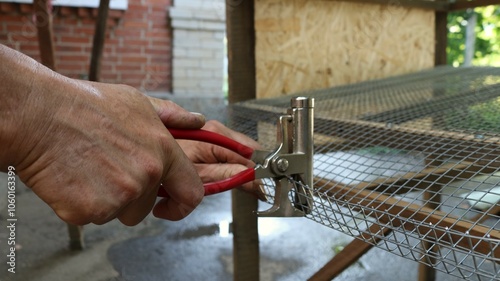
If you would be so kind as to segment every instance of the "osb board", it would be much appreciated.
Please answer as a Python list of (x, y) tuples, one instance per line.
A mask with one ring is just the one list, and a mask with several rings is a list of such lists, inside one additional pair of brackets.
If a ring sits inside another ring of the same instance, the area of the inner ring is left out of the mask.
[(412, 72), (433, 67), (434, 53), (434, 12), (429, 10), (413, 9), (398, 6), (395, 1), (387, 1), (392, 5), (383, 5), (311, 0), (255, 0), (256, 58), (257, 98), (273, 97), (308, 90), (324, 88)]

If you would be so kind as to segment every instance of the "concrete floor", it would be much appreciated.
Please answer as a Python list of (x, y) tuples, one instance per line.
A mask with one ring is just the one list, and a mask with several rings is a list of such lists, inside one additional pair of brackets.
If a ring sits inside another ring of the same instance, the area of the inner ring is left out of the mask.
[[(159, 280), (232, 280), (232, 234), (223, 230), (231, 220), (231, 203), (229, 193), (207, 197), (191, 216), (179, 222), (171, 222), (157, 219), (151, 216), (135, 227), (126, 227), (115, 221), (102, 226), (91, 225), (85, 226), (86, 249), (82, 251), (71, 251), (67, 249), (68, 241), (66, 225), (57, 218), (49, 208), (28, 189), (18, 183), (16, 208), (18, 221), (16, 227), (16, 274), (7, 272), (6, 258), (7, 252), (6, 208), (0, 209), (0, 280), (45, 281), (115, 280), (126, 281)], [(352, 238), (306, 219), (269, 219), (259, 219), (261, 262), (261, 280), (305, 280), (315, 272), (335, 254), (334, 247), (348, 243)], [(375, 248), (357, 263), (343, 273), (337, 280), (417, 280), (417, 264)], [(444, 274), (438, 273), (438, 280), (461, 280)], [(4, 178), (0, 177), (0, 189), (7, 189)]]

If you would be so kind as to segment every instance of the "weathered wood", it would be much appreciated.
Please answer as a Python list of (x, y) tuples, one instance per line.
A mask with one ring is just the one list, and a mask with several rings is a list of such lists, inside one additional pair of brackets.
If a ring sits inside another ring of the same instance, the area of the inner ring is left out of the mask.
[(435, 45), (434, 66), (445, 65), (447, 64), (447, 55), (446, 51), (447, 45), (447, 34), (448, 30), (447, 25), (447, 19), (448, 13), (445, 11), (439, 11), (435, 13)]
[[(358, 236), (344, 248), (341, 252), (336, 255), (312, 276), (307, 280), (312, 281), (324, 281), (331, 280), (336, 277), (346, 269), (353, 264), (379, 242), (382, 240), (382, 236), (386, 236), (391, 233), (391, 229), (387, 228), (383, 228), (377, 224), (373, 224), (367, 231)], [(363, 242), (370, 240), (372, 243)]]
[(229, 91), (228, 98), (230, 103), (238, 102), (256, 98), (255, 55), (255, 41), (254, 18), (254, 4), (252, 0), (234, 1), (236, 0), (226, 0), (226, 24), (228, 59), (228, 87)]
[(499, 5), (500, 1), (498, 0), (475, 0), (471, 1), (463, 0), (458, 0), (460, 1), (451, 2), (448, 9), (449, 11), (464, 10), (471, 8), (484, 6), (495, 5)]
[[(234, 103), (255, 98), (256, 81), (255, 78), (255, 57), (254, 50), (255, 46), (254, 31), (254, 4), (253, 0), (234, 1), (235, 0), (226, 0), (226, 24), (228, 56), (228, 99), (230, 103)], [(259, 251), (258, 220), (256, 214), (258, 204), (256, 198), (239, 190), (232, 190), (233, 237), (234, 280), (239, 281), (259, 281), (259, 260), (260, 256)]]
[(93, 46), (92, 50), (90, 67), (89, 72), (89, 81), (99, 81), (100, 76), (101, 62), (104, 47), (106, 32), (106, 25), (108, 16), (109, 8), (109, 4), (110, 0), (100, 0), (98, 12), (98, 16), (96, 22), (93, 40)]
[(36, 23), (38, 39), (40, 53), (41, 59), (42, 64), (51, 69), (55, 71), (55, 57), (53, 37), (52, 19), (51, 10), (51, 0), (35, 0), (33, 4), (34, 4), (34, 11), (36, 18)]

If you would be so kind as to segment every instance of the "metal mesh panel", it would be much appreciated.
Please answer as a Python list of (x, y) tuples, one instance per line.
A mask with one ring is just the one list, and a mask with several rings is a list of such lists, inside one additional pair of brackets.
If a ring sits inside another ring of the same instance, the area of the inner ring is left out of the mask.
[[(500, 280), (500, 111), (500, 68), (460, 68), (440, 67), (434, 69), (402, 76), (298, 94), (315, 98), (315, 144), (314, 167), (315, 181), (313, 189), (315, 207), (308, 218), (367, 242), (400, 256), (426, 264), (439, 270), (459, 277), (476, 280)], [(256, 100), (234, 105), (230, 108), (230, 126), (256, 139), (266, 148), (271, 149), (275, 146), (276, 118), (289, 107), (290, 96), (271, 99)], [(272, 181), (264, 181), (271, 202), (273, 197), (274, 187)]]

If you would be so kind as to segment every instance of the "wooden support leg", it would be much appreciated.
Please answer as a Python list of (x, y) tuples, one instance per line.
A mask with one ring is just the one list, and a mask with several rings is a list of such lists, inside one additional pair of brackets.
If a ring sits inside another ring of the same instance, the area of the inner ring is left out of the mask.
[(83, 226), (79, 226), (70, 224), (69, 223), (67, 224), (69, 236), (70, 239), (69, 246), (71, 250), (80, 250), (84, 249), (85, 245), (84, 244), (84, 237)]
[(259, 281), (259, 248), (258, 225), (258, 219), (256, 214), (257, 208), (257, 199), (254, 197), (240, 190), (232, 190), (232, 197), (233, 229), (233, 247), (234, 269), (234, 281)]
[(377, 237), (365, 234), (361, 234), (346, 246), (341, 252), (336, 255), (316, 273), (307, 280), (312, 281), (323, 281), (332, 280), (357, 261), (362, 256), (375, 246), (359, 239), (371, 239), (375, 245), (381, 240), (381, 236), (386, 236), (390, 234), (391, 230), (387, 228), (382, 228), (378, 225), (373, 224), (368, 230), (368, 233), (375, 234), (379, 237)]
[[(232, 0), (226, 0), (226, 12), (228, 60), (228, 98), (230, 103), (233, 103), (256, 98), (256, 94), (255, 58), (254, 21), (254, 0), (248, 0), (238, 1)], [(259, 242), (256, 211), (257, 209), (257, 199), (250, 195), (238, 190), (232, 190), (232, 196), (234, 259), (234, 280), (239, 281), (259, 281)]]

